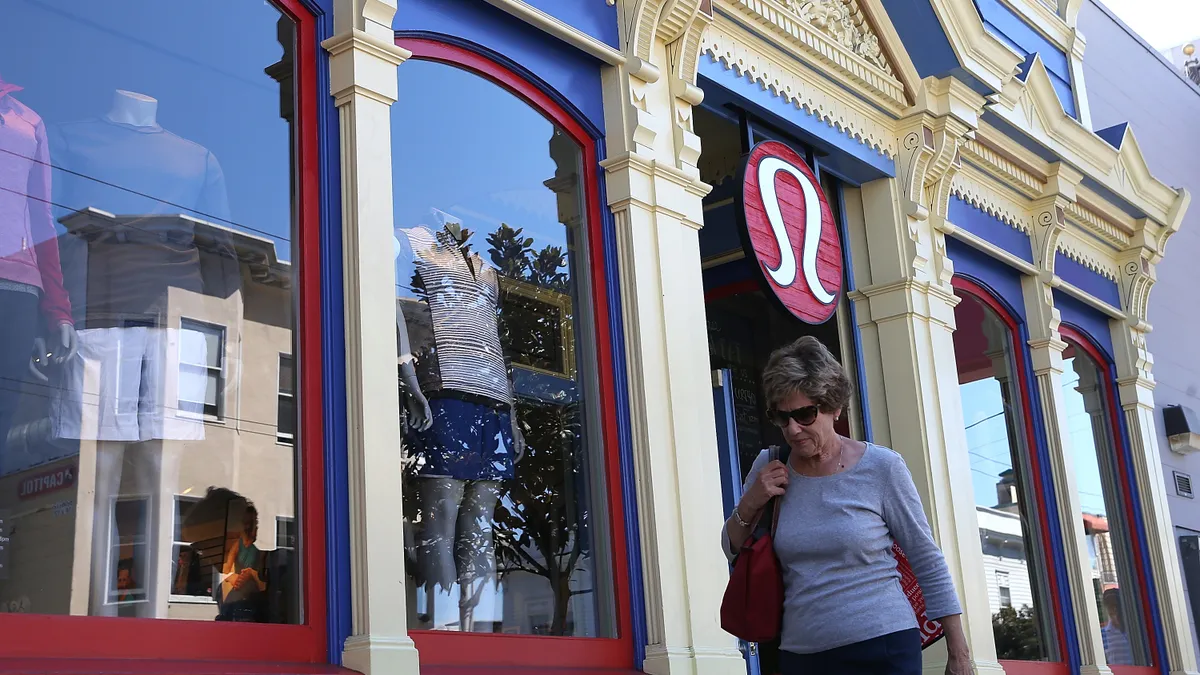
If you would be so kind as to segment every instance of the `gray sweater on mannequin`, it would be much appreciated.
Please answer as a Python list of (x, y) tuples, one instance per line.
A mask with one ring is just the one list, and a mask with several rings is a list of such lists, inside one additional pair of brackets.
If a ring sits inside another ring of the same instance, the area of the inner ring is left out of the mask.
[[(933, 619), (962, 613), (944, 557), (933, 539), (914, 482), (902, 458), (890, 449), (870, 444), (859, 463), (840, 473), (823, 477), (803, 477), (789, 467), (789, 485), (783, 497), (774, 545), (783, 569), (785, 594), (781, 649), (800, 654), (816, 653), (917, 627), (916, 617), (903, 591), (891, 548), (895, 540), (907, 555), (924, 593), (928, 616)], [(769, 460), (769, 451), (762, 451), (747, 476), (746, 490)], [(722, 527), (722, 546), (729, 560), (734, 559), (726, 531)]]

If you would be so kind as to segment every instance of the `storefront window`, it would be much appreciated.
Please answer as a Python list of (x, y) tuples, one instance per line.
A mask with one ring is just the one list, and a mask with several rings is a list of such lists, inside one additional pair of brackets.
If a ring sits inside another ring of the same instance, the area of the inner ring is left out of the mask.
[(296, 518), (299, 433), (293, 421), (294, 368), (279, 355), (296, 353), (297, 203), (293, 77), (296, 23), (269, 2), (231, 0), (163, 5), (152, 0), (11, 0), (0, 12), (8, 29), (0, 48), (0, 458), (0, 607), (41, 614), (286, 623), (300, 622), (296, 549), (277, 546), (271, 528), (278, 518)]
[(589, 263), (588, 219), (581, 145), (527, 102), (483, 77), (450, 65), (414, 59), (399, 68), (400, 91), (412, 93), (392, 108), (395, 213), (396, 319), (404, 429), (405, 561), (410, 581), (409, 627), (418, 630), (615, 638), (615, 600), (605, 485), (605, 445), (601, 436), (595, 319), (592, 314)]
[(1068, 339), (1069, 347), (1064, 353), (1063, 397), (1072, 452), (1073, 465), (1083, 514), (1083, 521), (1106, 661), (1109, 665), (1149, 665), (1146, 634), (1136, 582), (1131, 573), (1135, 568), (1127, 519), (1116, 480), (1121, 474), (1116, 465), (1115, 435), (1112, 424), (1107, 372), (1082, 343)]
[(1038, 541), (1040, 504), (1033, 490), (1020, 371), (1015, 367), (1013, 331), (990, 306), (971, 294), (960, 292), (961, 301), (955, 311), (956, 326), (954, 344), (959, 372), (960, 390), (985, 568), (983, 577), (986, 581), (998, 657), (1003, 660), (1044, 661), (1055, 660), (1052, 619), (1045, 582), (1047, 569)]

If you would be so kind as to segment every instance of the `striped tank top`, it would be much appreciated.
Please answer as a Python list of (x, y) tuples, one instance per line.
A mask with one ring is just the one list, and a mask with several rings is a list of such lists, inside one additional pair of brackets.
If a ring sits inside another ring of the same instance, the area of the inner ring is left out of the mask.
[(497, 271), (476, 254), (466, 256), (455, 240), (442, 230), (435, 235), (425, 228), (402, 230), (411, 246), (419, 300), (402, 300), (401, 305), (407, 325), (420, 386), (427, 395), (442, 391), (454, 391), (478, 396), (511, 406), (513, 400), (498, 330), (499, 279)]

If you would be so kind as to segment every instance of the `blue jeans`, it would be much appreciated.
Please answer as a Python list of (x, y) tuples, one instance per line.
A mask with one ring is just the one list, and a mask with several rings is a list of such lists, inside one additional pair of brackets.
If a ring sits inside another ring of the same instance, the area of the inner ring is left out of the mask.
[(781, 650), (779, 654), (781, 675), (922, 675), (921, 637), (917, 628), (882, 636), (861, 642), (813, 654), (797, 654)]

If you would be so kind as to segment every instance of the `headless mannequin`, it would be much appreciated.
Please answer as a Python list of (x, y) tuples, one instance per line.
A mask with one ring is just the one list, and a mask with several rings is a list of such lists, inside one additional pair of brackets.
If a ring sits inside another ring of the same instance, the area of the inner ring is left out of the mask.
[[(118, 89), (114, 94), (111, 108), (105, 117), (110, 121), (131, 126), (148, 127), (156, 127), (157, 100), (145, 95)], [(36, 338), (30, 365), (30, 372), (43, 383), (49, 379), (43, 372), (51, 363), (58, 365), (73, 357), (78, 350), (78, 340), (74, 327), (68, 324), (64, 324), (58, 327), (55, 337), (58, 341), (57, 345), (50, 345), (42, 338)]]
[[(421, 524), (416, 537), (416, 549), (419, 571), (426, 592), (427, 616), (423, 617), (432, 629), (444, 629), (457, 619), (459, 630), (465, 632), (496, 632), (501, 621), (502, 609), (495, 606), (499, 597), (493, 531), (493, 515), (501, 493), (501, 480), (468, 480), (439, 476), (419, 476), (413, 481), (421, 515)], [(465, 253), (470, 232), (463, 230), (457, 222), (444, 222), (444, 229)], [(519, 458), (524, 445), (513, 422), (514, 448)], [(414, 389), (410, 387), (408, 401), (409, 413), (425, 399), (412, 396)], [(424, 428), (412, 426), (422, 431), (448, 421), (429, 418)], [(397, 322), (404, 337), (403, 319), (398, 308)], [(413, 367), (409, 358), (401, 368), (402, 379), (406, 379), (404, 366)], [(413, 423), (420, 418), (410, 417)]]

